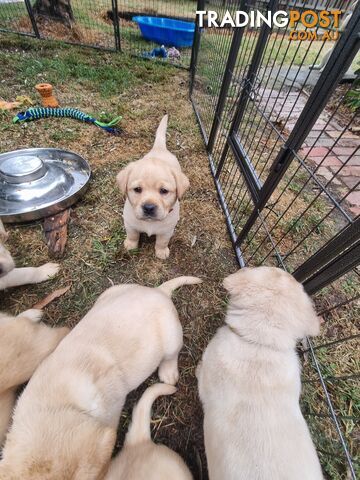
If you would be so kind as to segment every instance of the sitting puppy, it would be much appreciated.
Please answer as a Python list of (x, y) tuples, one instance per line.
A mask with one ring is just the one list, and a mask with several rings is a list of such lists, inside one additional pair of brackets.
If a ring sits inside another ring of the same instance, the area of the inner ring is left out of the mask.
[(137, 249), (140, 233), (145, 232), (148, 236), (156, 235), (155, 253), (158, 258), (165, 259), (169, 256), (168, 244), (173, 234), (179, 218), (180, 207), (179, 201), (189, 186), (189, 180), (182, 172), (177, 158), (166, 149), (166, 134), (168, 117), (166, 114), (161, 121), (156, 133), (155, 143), (151, 151), (141, 159), (126, 166), (117, 176), (117, 182), (122, 192), (126, 197), (123, 215), (127, 235), (124, 245), (127, 250)]
[(210, 480), (319, 480), (323, 478), (319, 461), (306, 424), (299, 406), (299, 398), (301, 389), (299, 360), (295, 350), (296, 341), (305, 337), (319, 334), (320, 321), (315, 312), (311, 301), (301, 285), (289, 274), (276, 267), (243, 268), (224, 280), (224, 286), (231, 295), (225, 322), (226, 326), (219, 329), (205, 351), (197, 372), (200, 396), (204, 411), (204, 429), (206, 453)]
[(11, 316), (4, 313), (0, 313), (0, 446), (3, 444), (9, 425), (12, 412), (15, 402), (17, 387), (29, 380), (29, 379), (43, 359), (49, 355), (56, 347), (65, 335), (69, 332), (69, 328), (51, 328), (42, 323), (38, 323), (42, 316), (42, 311), (37, 309), (31, 309), (22, 313), (16, 317)]
[(127, 394), (141, 384), (159, 366), (159, 379), (166, 383), (175, 384), (178, 379), (177, 359), (183, 340), (182, 329), (175, 307), (170, 298), (172, 290), (182, 285), (200, 283), (197, 277), (178, 277), (156, 288), (128, 284), (112, 287), (103, 293), (93, 307), (36, 371), (21, 396), (15, 409), (12, 426), (7, 436), (0, 465), (0, 480), (95, 480), (102, 479), (107, 471), (115, 441), (120, 414)]
[(39, 283), (47, 280), (56, 275), (59, 269), (59, 265), (54, 263), (47, 263), (40, 267), (35, 267), (15, 268), (15, 265), (10, 253), (4, 246), (8, 236), (0, 218), (0, 290), (12, 287), (28, 284)]
[(132, 422), (128, 431), (122, 451), (112, 462), (108, 473), (104, 480), (192, 480), (192, 476), (189, 470), (180, 456), (164, 445), (158, 445), (152, 442), (150, 433), (151, 407), (156, 398), (161, 395), (169, 395), (175, 393), (176, 389), (174, 386), (159, 383), (151, 386), (147, 389), (134, 409), (133, 413)]

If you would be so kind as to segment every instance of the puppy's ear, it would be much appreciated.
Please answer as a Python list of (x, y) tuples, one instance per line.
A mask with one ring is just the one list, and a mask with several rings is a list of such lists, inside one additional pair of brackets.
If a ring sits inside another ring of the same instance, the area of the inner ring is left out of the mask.
[(119, 172), (116, 178), (117, 183), (123, 195), (126, 195), (127, 189), (127, 185), (130, 172), (131, 172), (132, 166), (133, 165), (129, 164), (123, 169)]
[(237, 272), (230, 275), (223, 280), (223, 286), (230, 294), (234, 294), (238, 293), (241, 289), (241, 279), (239, 273), (240, 272)]
[(322, 322), (323, 324), (323, 319), (317, 315), (313, 302), (310, 298), (308, 298), (300, 304), (300, 308), (296, 309), (296, 313), (298, 320), (304, 327), (304, 336), (314, 337), (320, 334), (320, 327)]
[(307, 334), (307, 336), (313, 337), (319, 335), (320, 333), (320, 329), (322, 322), (322, 320), (319, 316), (315, 314), (310, 319), (310, 324), (306, 334)]
[(0, 230), (0, 242), (4, 243), (8, 240), (8, 236), (9, 236), (7, 232), (3, 231), (5, 232), (1, 232)]
[(189, 188), (190, 184), (188, 177), (179, 169), (180, 170), (174, 170), (173, 173), (176, 182), (177, 194), (177, 198), (180, 200), (188, 188)]
[(9, 235), (6, 231), (2, 222), (0, 218), (0, 241), (4, 242), (8, 239), (8, 235)]

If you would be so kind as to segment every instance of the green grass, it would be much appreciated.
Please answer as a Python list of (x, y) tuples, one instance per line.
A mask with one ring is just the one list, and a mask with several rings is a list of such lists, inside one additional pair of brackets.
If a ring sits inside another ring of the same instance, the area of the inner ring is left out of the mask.
[[(50, 41), (39, 41), (26, 38), (19, 39), (8, 36), (1, 36), (3, 48), (0, 52), (0, 62), (4, 76), (9, 75), (17, 81), (21, 90), (26, 86), (27, 91), (31, 91), (34, 86), (45, 77), (48, 82), (61, 86), (70, 83), (75, 84), (77, 88), (81, 87), (91, 92), (99, 92), (103, 97), (107, 97), (121, 94), (125, 90), (146, 80), (152, 82), (162, 82), (171, 71), (171, 67), (146, 60), (135, 60), (125, 55), (118, 55), (80, 48), (76, 48)], [(6, 84), (2, 90), (2, 96), (7, 97)]]
[(115, 264), (117, 260), (117, 253), (119, 252), (120, 248), (126, 237), (124, 228), (114, 225), (111, 229), (111, 235), (107, 238), (101, 240), (94, 238), (92, 242), (93, 250), (94, 255), (97, 257), (97, 263), (101, 265), (103, 268), (107, 268), (111, 265)]
[(23, 3), (18, 3), (0, 4), (0, 28), (9, 28), (9, 24), (26, 15), (27, 15), (27, 12), (24, 1)]

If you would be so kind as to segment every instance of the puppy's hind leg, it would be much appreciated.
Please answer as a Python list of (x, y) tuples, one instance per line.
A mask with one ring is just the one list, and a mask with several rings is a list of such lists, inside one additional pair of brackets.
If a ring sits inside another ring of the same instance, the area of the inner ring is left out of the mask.
[(179, 377), (178, 362), (178, 356), (183, 344), (183, 339), (182, 328), (178, 319), (176, 322), (175, 330), (174, 328), (169, 329), (169, 334), (164, 340), (166, 343), (164, 347), (164, 356), (159, 366), (158, 372), (159, 378), (162, 382), (171, 385), (175, 385), (178, 381)]
[(0, 393), (0, 448), (4, 444), (5, 438), (11, 422), (12, 412), (15, 404), (16, 398), (16, 390), (10, 387), (7, 391)]
[(160, 380), (164, 383), (171, 385), (175, 385), (178, 381), (179, 377), (178, 362), (178, 352), (171, 357), (165, 357), (160, 364), (158, 374)]
[(138, 247), (139, 242), (140, 234), (139, 232), (130, 227), (126, 226), (126, 230), (127, 236), (124, 242), (124, 246), (127, 251), (137, 249)]

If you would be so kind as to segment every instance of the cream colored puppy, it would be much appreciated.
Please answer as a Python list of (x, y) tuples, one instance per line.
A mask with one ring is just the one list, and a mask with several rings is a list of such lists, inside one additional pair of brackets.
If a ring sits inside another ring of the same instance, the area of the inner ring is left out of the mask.
[(15, 402), (17, 387), (29, 380), (31, 376), (40, 363), (45, 358), (55, 349), (58, 344), (69, 331), (67, 328), (51, 328), (42, 323), (38, 323), (42, 317), (43, 311), (36, 309), (30, 309), (15, 317), (4, 313), (0, 313), (0, 446), (2, 445), (9, 426), (12, 412)]
[(319, 461), (305, 421), (299, 408), (300, 384), (300, 362), (295, 350), (297, 340), (319, 334), (320, 321), (314, 310), (312, 302), (301, 285), (289, 274), (277, 268), (261, 267), (257, 268), (245, 268), (225, 279), (224, 286), (231, 295), (224, 327), (220, 328), (206, 349), (197, 371), (200, 396), (204, 411), (204, 429), (206, 453), (210, 480), (319, 480), (323, 478)]
[(137, 249), (140, 233), (145, 233), (149, 236), (156, 235), (155, 253), (158, 258), (165, 259), (170, 255), (168, 245), (179, 219), (180, 211), (179, 201), (189, 186), (189, 180), (182, 171), (177, 158), (166, 149), (166, 134), (168, 117), (166, 114), (161, 121), (157, 130), (154, 145), (150, 152), (141, 159), (126, 166), (117, 176), (117, 182), (121, 191), (126, 197), (123, 214), (125, 227), (127, 235), (124, 245), (127, 250)]
[(147, 389), (134, 409), (131, 424), (125, 440), (124, 447), (120, 453), (111, 463), (110, 469), (104, 480), (192, 480), (192, 476), (188, 468), (185, 463), (179, 455), (164, 445), (155, 444), (151, 439), (150, 427), (151, 415), (151, 407), (156, 398), (161, 395), (170, 395), (176, 392), (176, 387), (162, 383), (158, 383), (153, 385)]
[(15, 268), (15, 264), (10, 253), (5, 247), (5, 243), (8, 237), (2, 222), (0, 218), (0, 290), (12, 287), (28, 284), (39, 283), (48, 280), (57, 273), (59, 269), (59, 265), (54, 263), (47, 263), (39, 267), (35, 267)]
[(0, 479), (53, 480), (101, 480), (108, 469), (121, 411), (127, 394), (138, 386), (159, 367), (158, 373), (161, 381), (174, 385), (178, 379), (177, 358), (183, 342), (182, 329), (175, 307), (170, 298), (172, 290), (182, 285), (200, 283), (197, 277), (178, 277), (156, 288), (152, 288), (131, 284), (112, 287), (103, 293), (93, 307), (36, 371), (18, 401), (3, 452), (3, 460), (0, 464)]

